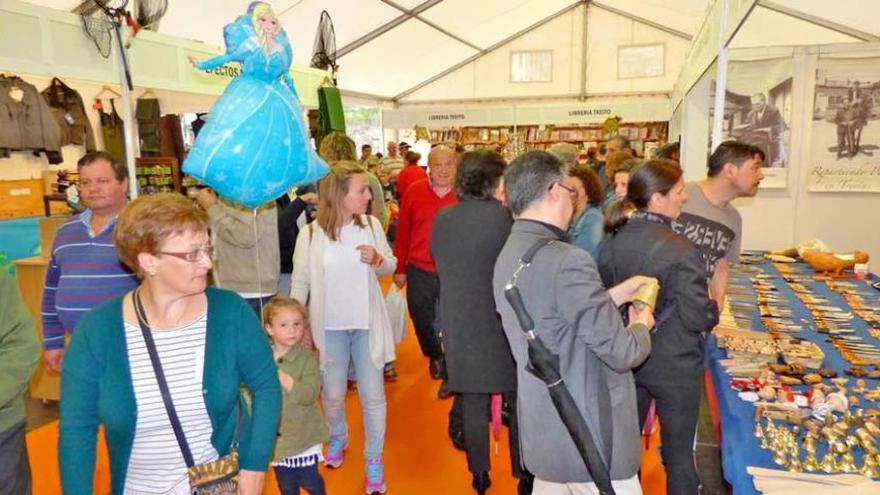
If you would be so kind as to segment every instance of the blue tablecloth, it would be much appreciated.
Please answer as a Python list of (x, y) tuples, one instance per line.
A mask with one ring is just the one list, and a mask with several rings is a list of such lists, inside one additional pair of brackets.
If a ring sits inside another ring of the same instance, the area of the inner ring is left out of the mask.
[[(753, 405), (740, 399), (737, 391), (729, 387), (730, 378), (719, 363), (719, 359), (725, 359), (725, 351), (717, 347), (714, 337), (710, 337), (708, 341), (709, 367), (717, 399), (722, 435), (720, 447), (724, 477), (732, 487), (735, 495), (755, 495), (759, 493), (755, 490), (751, 477), (745, 472), (748, 466), (778, 468), (772, 461), (772, 452), (760, 449), (760, 440), (754, 436), (755, 420), (755, 409)], [(797, 297), (770, 262), (760, 265), (763, 273), (776, 276), (772, 282), (779, 290), (779, 294), (788, 300), (795, 320), (803, 324), (803, 331), (791, 335), (817, 342), (825, 353), (824, 367), (836, 369), (843, 376), (843, 370), (851, 366), (830, 343), (825, 342), (827, 335), (818, 333), (811, 313)], [(831, 306), (836, 306), (847, 311), (852, 310), (842, 297), (829, 289), (825, 282), (812, 281), (805, 283), (816, 295), (828, 298)], [(867, 342), (878, 342), (867, 333), (868, 324), (856, 315), (851, 324), (855, 332)], [(731, 278), (731, 284), (753, 290), (749, 278)], [(752, 319), (752, 329), (765, 330), (760, 320), (760, 316), (756, 305)], [(814, 273), (805, 265), (800, 263), (794, 266), (808, 274)], [(876, 294), (880, 299), (880, 293), (866, 285), (865, 293)], [(880, 408), (877, 404), (868, 407)]]

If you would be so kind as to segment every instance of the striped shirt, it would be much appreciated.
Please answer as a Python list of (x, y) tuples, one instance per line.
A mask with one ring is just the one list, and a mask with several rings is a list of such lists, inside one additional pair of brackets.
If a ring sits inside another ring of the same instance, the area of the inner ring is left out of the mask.
[[(187, 468), (166, 411), (140, 327), (125, 321), (125, 331), (137, 411), (137, 417), (134, 440), (126, 475), (124, 493), (128, 495), (157, 494), (173, 495), (190, 493), (187, 476)], [(153, 332), (153, 336), (175, 409), (196, 464), (213, 461), (219, 457), (211, 442), (212, 427), (202, 393), (207, 314), (192, 323), (176, 329)]]
[(48, 267), (42, 301), (41, 316), (43, 331), (43, 344), (46, 349), (64, 348), (64, 334), (73, 330), (81, 316), (99, 304), (134, 289), (138, 283), (137, 279), (118, 258), (113, 241), (113, 235), (116, 219), (109, 222), (102, 231), (96, 234), (91, 231), (91, 209), (74, 216), (60, 227), (53, 242), (52, 255)]

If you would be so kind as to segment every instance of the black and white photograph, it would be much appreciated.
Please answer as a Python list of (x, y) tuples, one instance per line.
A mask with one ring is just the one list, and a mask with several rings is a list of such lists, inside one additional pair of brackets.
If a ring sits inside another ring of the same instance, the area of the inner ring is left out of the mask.
[(819, 59), (816, 75), (813, 109), (812, 155), (810, 181), (810, 191), (871, 191), (880, 192), (880, 175), (876, 172), (880, 163), (880, 124), (877, 105), (880, 95), (880, 58), (852, 58), (834, 59)]
[[(793, 68), (791, 59), (774, 59), (739, 61), (734, 59), (729, 62), (722, 131), (722, 140), (735, 139), (757, 146), (764, 151), (764, 174), (766, 179), (760, 186), (764, 188), (786, 188), (787, 169), (790, 165), (790, 146)], [(714, 99), (715, 89), (714, 85), (711, 92)]]

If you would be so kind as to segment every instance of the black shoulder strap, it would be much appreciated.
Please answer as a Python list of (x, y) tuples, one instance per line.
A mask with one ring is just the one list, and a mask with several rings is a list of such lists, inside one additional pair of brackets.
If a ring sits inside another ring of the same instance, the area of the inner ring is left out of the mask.
[(534, 258), (537, 252), (554, 241), (554, 239), (550, 238), (542, 238), (535, 242), (525, 253), (521, 258), (521, 262), (526, 265), (530, 264)]
[[(133, 304), (154, 371), (166, 411), (185, 462), (188, 468), (194, 467), (195, 463), (178, 416), (176, 412), (153, 338), (139, 294), (139, 289), (133, 293)], [(244, 405), (240, 395), (237, 422), (233, 436), (232, 449), (237, 449), (240, 432), (242, 428), (244, 417)]]
[(135, 310), (150, 359), (154, 370), (165, 408), (185, 462), (189, 469), (195, 465), (190, 449), (172, 401), (170, 393), (157, 351), (140, 298), (138, 288), (133, 295), (133, 301)]

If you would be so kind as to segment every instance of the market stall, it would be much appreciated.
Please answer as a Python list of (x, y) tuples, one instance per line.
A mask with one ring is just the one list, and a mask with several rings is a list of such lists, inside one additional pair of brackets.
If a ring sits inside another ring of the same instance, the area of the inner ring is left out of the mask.
[[(734, 322), (742, 328), (762, 331), (757, 336), (719, 331), (720, 336), (709, 338), (709, 366), (721, 424), (721, 449), (724, 475), (736, 494), (757, 494), (747, 467), (753, 466), (803, 472), (830, 473), (820, 461), (824, 461), (829, 439), (822, 435), (822, 427), (846, 424), (841, 437), (844, 441), (877, 417), (879, 374), (874, 365), (880, 362), (880, 306), (877, 302), (880, 290), (870, 285), (879, 279), (859, 280), (851, 276), (833, 277), (818, 274), (805, 263), (775, 263), (758, 253), (743, 257), (744, 263), (732, 273), (729, 301)], [(833, 466), (841, 469), (842, 455), (853, 454), (855, 463), (846, 472), (861, 472), (877, 479), (875, 439), (873, 435), (863, 444), (850, 445), (834, 459)], [(796, 358), (774, 346), (789, 339), (815, 344), (820, 351), (808, 358), (801, 354)], [(797, 431), (795, 443), (781, 447), (773, 443), (782, 430)], [(843, 410), (827, 411), (828, 396), (836, 392), (842, 394), (846, 401), (834, 406)], [(785, 361), (805, 363), (803, 367), (785, 368)], [(817, 397), (821, 388), (831, 389), (822, 400)], [(775, 417), (771, 428), (765, 416)], [(760, 362), (776, 365), (758, 368)], [(817, 436), (809, 432), (818, 425)], [(880, 434), (874, 423), (874, 434)]]

